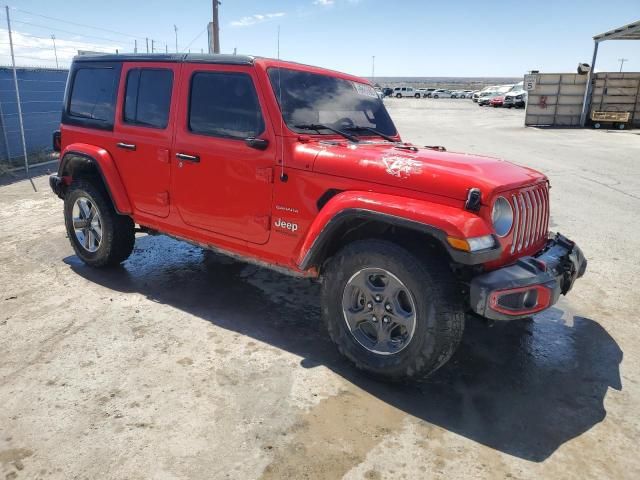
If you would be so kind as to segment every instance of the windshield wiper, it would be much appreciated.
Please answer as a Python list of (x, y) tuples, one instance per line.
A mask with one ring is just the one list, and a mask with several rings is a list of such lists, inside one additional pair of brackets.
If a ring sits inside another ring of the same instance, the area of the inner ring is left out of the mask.
[(388, 141), (393, 143), (397, 143), (397, 141), (393, 138), (392, 137), (382, 133), (370, 127), (355, 125), (347, 127), (346, 126), (345, 130), (352, 131), (366, 131), (374, 134), (375, 135), (379, 136)]
[(322, 124), (303, 124), (299, 125), (294, 125), (295, 128), (306, 130), (314, 130), (319, 132), (321, 130), (328, 130), (332, 132), (342, 136), (353, 142), (359, 142), (358, 138), (345, 132), (335, 128)]

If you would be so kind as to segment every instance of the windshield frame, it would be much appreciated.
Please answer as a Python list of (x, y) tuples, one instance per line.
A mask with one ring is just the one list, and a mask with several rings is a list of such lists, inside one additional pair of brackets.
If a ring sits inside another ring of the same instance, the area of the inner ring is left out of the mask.
[[(328, 131), (324, 131), (320, 132), (296, 128), (294, 124), (299, 123), (291, 120), (288, 122), (283, 112), (278, 93), (278, 86), (273, 82), (270, 74), (271, 70), (287, 70), (296, 73), (322, 76), (332, 78), (341, 81), (360, 84), (369, 87), (375, 91), (375, 87), (370, 83), (363, 79), (339, 72), (324, 69), (317, 67), (300, 68), (307, 66), (293, 65), (284, 63), (272, 64), (266, 64), (264, 70), (267, 84), (274, 99), (278, 114), (282, 123), (282, 128), (288, 130), (289, 134), (297, 136), (304, 135), (326, 138), (342, 138), (339, 134)], [(376, 93), (375, 97), (371, 96), (370, 100), (378, 104), (384, 111), (393, 129), (393, 133), (387, 135), (396, 139), (400, 138), (398, 130), (382, 99)], [(362, 133), (358, 133), (357, 137), (368, 140), (373, 139), (383, 140), (380, 135), (362, 130)], [(370, 127), (368, 124), (363, 126)]]

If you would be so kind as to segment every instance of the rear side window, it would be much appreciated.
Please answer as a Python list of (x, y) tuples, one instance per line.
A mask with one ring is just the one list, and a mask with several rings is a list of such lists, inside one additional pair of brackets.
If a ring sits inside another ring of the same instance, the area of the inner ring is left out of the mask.
[(173, 79), (173, 71), (165, 69), (131, 69), (127, 75), (123, 120), (126, 123), (147, 127), (165, 129), (168, 123)]
[(215, 136), (242, 139), (257, 136), (263, 132), (265, 127), (253, 81), (249, 75), (242, 73), (197, 72), (192, 76), (190, 97), (188, 127), (194, 133)]
[(68, 110), (70, 116), (107, 124), (112, 124), (113, 122), (118, 72), (114, 68), (80, 68), (75, 72)]

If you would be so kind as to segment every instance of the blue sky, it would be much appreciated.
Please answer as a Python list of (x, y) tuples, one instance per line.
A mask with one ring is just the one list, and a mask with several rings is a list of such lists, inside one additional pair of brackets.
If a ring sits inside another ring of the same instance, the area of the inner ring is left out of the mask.
[[(375, 54), (376, 76), (519, 76), (532, 68), (547, 72), (574, 72), (578, 61), (591, 62), (593, 35), (640, 19), (640, 0), (581, 0), (487, 1), (483, 2), (462, 0), (455, 2), (358, 0), (221, 0), (221, 43), (223, 51), (276, 57), (277, 27), (281, 27), (281, 58), (322, 66), (370, 77), (372, 58)], [(9, 0), (16, 46), (19, 64), (50, 64), (55, 61), (50, 35), (56, 35), (59, 60), (64, 65), (78, 48), (90, 50), (132, 50), (135, 36), (143, 49), (145, 37), (155, 38), (160, 50), (175, 51), (174, 23), (178, 28), (179, 49), (206, 50), (207, 35), (203, 33), (211, 14), (211, 0), (106, 1), (86, 0)], [(610, 41), (601, 45), (597, 69), (610, 71), (619, 69), (618, 58), (628, 58), (624, 71), (640, 71), (640, 42)], [(0, 14), (0, 64), (9, 63), (5, 17)], [(61, 18), (79, 25), (55, 21)]]

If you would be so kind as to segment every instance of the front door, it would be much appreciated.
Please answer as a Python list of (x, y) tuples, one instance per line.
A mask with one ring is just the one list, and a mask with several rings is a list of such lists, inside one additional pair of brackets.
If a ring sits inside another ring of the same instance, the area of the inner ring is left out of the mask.
[[(249, 66), (183, 64), (180, 92), (181, 105), (178, 117), (173, 155), (172, 197), (184, 222), (198, 228), (259, 244), (266, 243), (269, 237), (275, 145), (272, 131), (267, 120), (262, 93), (258, 87), (253, 68)], [(266, 140), (254, 142), (247, 140), (256, 138)]]
[(166, 218), (169, 213), (170, 153), (173, 130), (170, 123), (171, 107), (179, 72), (179, 63), (125, 63), (122, 67), (119, 98), (114, 129), (115, 148), (113, 154), (134, 210)]

